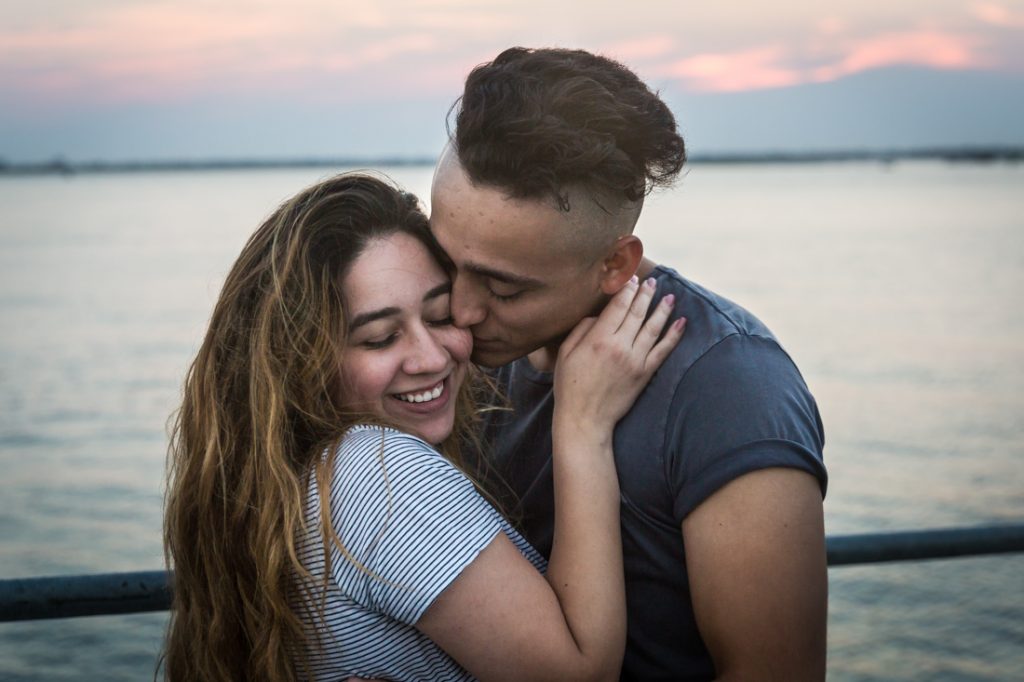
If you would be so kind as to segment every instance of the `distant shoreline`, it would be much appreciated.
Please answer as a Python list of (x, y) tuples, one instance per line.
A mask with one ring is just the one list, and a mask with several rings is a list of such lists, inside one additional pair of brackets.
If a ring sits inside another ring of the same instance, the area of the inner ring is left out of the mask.
[[(240, 170), (263, 170), (309, 168), (369, 168), (415, 166), (431, 166), (437, 160), (433, 157), (388, 157), (374, 158), (339, 157), (331, 158), (233, 159), (108, 161), (69, 161), (61, 158), (39, 162), (11, 162), (0, 160), (0, 176), (100, 174)], [(1024, 161), (1024, 147), (957, 147), (903, 150), (859, 151), (842, 150), (811, 152), (719, 153), (695, 154), (688, 159), (689, 164), (808, 164), (854, 162), (875, 162), (887, 164), (902, 161), (932, 160), (953, 163), (1019, 163)]]

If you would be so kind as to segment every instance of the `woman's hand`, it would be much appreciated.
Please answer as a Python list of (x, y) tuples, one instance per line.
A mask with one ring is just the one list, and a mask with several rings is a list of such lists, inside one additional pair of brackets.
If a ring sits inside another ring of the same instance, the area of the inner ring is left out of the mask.
[(615, 295), (597, 318), (584, 318), (561, 345), (555, 371), (555, 423), (565, 419), (576, 428), (610, 434), (616, 422), (625, 415), (657, 369), (682, 337), (686, 318), (680, 318), (670, 325), (661, 339), (659, 337), (673, 309), (674, 296), (670, 294), (662, 298), (646, 321), (644, 319), (655, 291), (655, 282), (651, 278), (640, 285), (635, 277)]

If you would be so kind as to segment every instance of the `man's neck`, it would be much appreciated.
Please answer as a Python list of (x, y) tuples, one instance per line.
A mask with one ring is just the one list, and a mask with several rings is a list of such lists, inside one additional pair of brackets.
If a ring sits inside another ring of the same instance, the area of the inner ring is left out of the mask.
[(530, 353), (526, 356), (528, 361), (533, 368), (540, 372), (553, 372), (556, 365), (558, 353), (561, 345), (561, 341), (544, 346)]
[[(534, 369), (541, 372), (553, 372), (556, 366), (558, 354), (562, 341), (558, 341), (541, 347), (527, 355), (527, 360)], [(636, 273), (637, 277), (642, 280), (650, 276), (653, 271), (657, 266), (657, 263), (645, 257), (641, 262)]]
[(636, 273), (637, 276), (641, 281), (649, 277), (653, 271), (658, 265), (657, 263), (650, 259), (645, 257), (641, 261)]

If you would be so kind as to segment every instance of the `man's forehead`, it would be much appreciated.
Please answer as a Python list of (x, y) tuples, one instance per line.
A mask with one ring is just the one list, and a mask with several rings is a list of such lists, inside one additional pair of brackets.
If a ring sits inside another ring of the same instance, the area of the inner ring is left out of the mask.
[(562, 231), (569, 227), (562, 221), (538, 220), (536, 215), (512, 211), (493, 210), (495, 206), (480, 206), (468, 211), (433, 211), (431, 218), (431, 227), (438, 241), (460, 270), (467, 270), (502, 281), (524, 284), (530, 279), (535, 283), (551, 279), (551, 275), (576, 264), (572, 254), (565, 247), (566, 240)]
[(512, 226), (480, 220), (468, 225), (460, 221), (449, 222), (442, 219), (432, 220), (431, 226), (437, 240), (453, 261), (457, 268), (512, 284), (537, 284), (546, 280), (550, 270), (562, 264), (560, 254), (546, 247), (545, 240), (536, 238), (531, 226), (519, 225)]
[(514, 278), (550, 281), (569, 268), (575, 270), (579, 260), (579, 221), (585, 201), (577, 188), (569, 197), (575, 204), (575, 210), (566, 211), (551, 197), (525, 198), (510, 197), (504, 188), (473, 182), (459, 163), (457, 156), (449, 147), (440, 160), (433, 179), (430, 223), (436, 237), (460, 269), (483, 273), (488, 270), (505, 274), (508, 281)]

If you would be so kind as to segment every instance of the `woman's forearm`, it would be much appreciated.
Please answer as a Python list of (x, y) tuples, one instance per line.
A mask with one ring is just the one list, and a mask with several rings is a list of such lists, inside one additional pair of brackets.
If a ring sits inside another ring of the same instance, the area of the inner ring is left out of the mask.
[(554, 537), (547, 578), (561, 605), (569, 629), (586, 665), (596, 673), (617, 679), (625, 644), (625, 603), (619, 515), (619, 486), (613, 459), (611, 426), (590, 427), (577, 421), (556, 416), (553, 435), (553, 471), (555, 494), (555, 514)]

